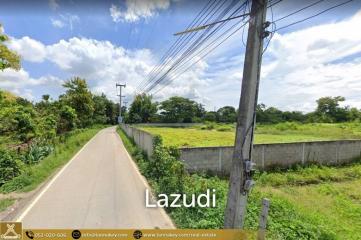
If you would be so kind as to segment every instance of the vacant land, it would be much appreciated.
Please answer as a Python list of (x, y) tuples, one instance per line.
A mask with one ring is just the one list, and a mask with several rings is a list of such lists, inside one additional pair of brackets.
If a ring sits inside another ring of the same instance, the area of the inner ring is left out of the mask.
[[(280, 172), (259, 173), (255, 174), (256, 185), (250, 195), (247, 210), (246, 229), (257, 230), (261, 199), (266, 197), (272, 200), (268, 220), (268, 239), (360, 239), (361, 219), (361, 194), (360, 190), (361, 178), (361, 163), (357, 162), (348, 166), (334, 167), (311, 166), (306, 168), (301, 168)], [(211, 229), (223, 227), (224, 213), (228, 189), (228, 180), (202, 175), (192, 174), (185, 177), (183, 183), (183, 190), (185, 194), (190, 195), (194, 193), (203, 193), (208, 189), (216, 189), (217, 203), (216, 208), (176, 208), (169, 212), (178, 228), (202, 228)], [(146, 162), (133, 142), (128, 139), (123, 132), (119, 131), (121, 137), (127, 149), (133, 156), (144, 175)], [(147, 178), (154, 190), (157, 186), (152, 179)]]
[[(271, 204), (268, 221), (269, 239), (360, 239), (361, 217), (361, 193), (359, 189), (361, 182), (361, 163), (351, 165), (338, 168), (313, 166), (308, 168), (294, 170), (283, 173), (266, 173), (256, 176), (256, 187), (252, 190), (249, 201), (246, 223), (246, 229), (257, 229), (258, 220), (261, 199), (265, 197), (270, 198)], [(190, 192), (200, 188), (213, 188), (217, 190), (217, 207), (208, 209), (181, 209), (170, 213), (179, 228), (221, 228), (223, 224), (223, 215), (228, 188), (228, 181), (219, 179), (215, 177), (210, 178), (192, 175), (186, 184)]]
[[(316, 123), (308, 124), (286, 123), (279, 123), (281, 124), (269, 125), (256, 125), (255, 143), (277, 143), (288, 142), (311, 141), (327, 140), (348, 139), (361, 139), (361, 123), (330, 124)], [(140, 128), (153, 134), (162, 136), (165, 145), (171, 146), (184, 147), (218, 146), (231, 146), (234, 144), (235, 132), (235, 126), (230, 124), (226, 125), (206, 124), (205, 125), (181, 128), (167, 127), (155, 127), (141, 126)]]

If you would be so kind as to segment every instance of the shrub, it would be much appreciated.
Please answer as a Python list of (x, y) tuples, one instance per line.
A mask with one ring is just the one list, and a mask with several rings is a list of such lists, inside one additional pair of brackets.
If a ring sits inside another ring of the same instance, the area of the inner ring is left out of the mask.
[(171, 148), (163, 146), (161, 138), (158, 135), (156, 138), (155, 136), (153, 155), (147, 166), (146, 175), (157, 183), (158, 190), (162, 193), (168, 194), (175, 193), (182, 193), (184, 189), (183, 185), (183, 181), (185, 174), (183, 163), (177, 159), (179, 155), (178, 151), (174, 148)]
[(8, 151), (4, 150), (0, 150), (0, 186), (4, 184), (6, 182), (12, 179), (20, 174), (20, 167), (18, 163), (12, 154)]
[(42, 160), (42, 159), (46, 157), (54, 150), (53, 147), (44, 145), (43, 146), (34, 144), (32, 145), (31, 145), (28, 151), (22, 157), (23, 162), (27, 164), (35, 164)]
[(218, 128), (217, 127), (217, 131), (224, 132), (232, 131), (232, 128), (227, 126), (223, 126)]

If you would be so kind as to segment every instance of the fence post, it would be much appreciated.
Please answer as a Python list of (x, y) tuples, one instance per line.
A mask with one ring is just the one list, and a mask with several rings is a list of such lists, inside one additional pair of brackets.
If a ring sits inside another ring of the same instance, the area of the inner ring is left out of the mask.
[(263, 198), (262, 201), (262, 207), (260, 215), (259, 224), (258, 236), (257, 239), (259, 240), (263, 240), (265, 239), (266, 231), (267, 220), (270, 203), (270, 200), (266, 198)]
[(306, 164), (305, 163), (305, 143), (303, 143), (302, 146), (302, 165)]
[(223, 151), (222, 153), (222, 148), (219, 148), (219, 171), (221, 174), (222, 170), (222, 155)]

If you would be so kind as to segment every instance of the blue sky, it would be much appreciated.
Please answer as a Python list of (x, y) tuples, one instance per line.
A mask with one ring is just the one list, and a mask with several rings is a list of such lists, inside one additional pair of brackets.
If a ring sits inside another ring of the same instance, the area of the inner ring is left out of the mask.
[[(158, 62), (162, 55), (176, 39), (172, 34), (186, 28), (207, 1), (172, 0), (100, 1), (45, 0), (33, 1), (19, 1), (1, 0), (0, 21), (3, 25), (5, 33), (11, 37), (11, 41), (8, 45), (22, 56), (22, 69), (18, 72), (7, 70), (0, 73), (0, 87), (35, 101), (39, 100), (43, 94), (50, 93), (54, 99), (65, 90), (61, 86), (64, 80), (76, 75), (86, 78), (92, 90), (98, 93), (105, 92), (111, 99), (116, 100), (115, 82), (127, 82), (125, 91), (128, 101), (132, 100), (138, 83), (144, 80), (149, 72)], [(361, 31), (357, 31), (361, 22), (361, 0), (357, 0), (305, 22), (277, 32), (270, 43), (264, 56), (259, 101), (282, 109), (309, 111), (314, 108), (316, 99), (323, 96), (332, 96), (343, 95), (348, 100), (345, 104), (361, 108), (360, 92), (361, 88)], [(154, 95), (156, 100), (161, 100), (170, 96), (177, 95), (188, 97), (203, 103), (209, 109), (219, 108), (224, 105), (238, 106), (243, 69), (244, 47), (242, 43), (242, 33), (238, 33), (206, 58), (199, 62), (161, 91)], [(306, 1), (284, 0), (267, 12), (268, 20), (276, 19), (316, 1)], [(277, 23), (278, 28), (296, 20), (304, 18), (343, 1), (329, 0), (320, 3), (309, 9)]]

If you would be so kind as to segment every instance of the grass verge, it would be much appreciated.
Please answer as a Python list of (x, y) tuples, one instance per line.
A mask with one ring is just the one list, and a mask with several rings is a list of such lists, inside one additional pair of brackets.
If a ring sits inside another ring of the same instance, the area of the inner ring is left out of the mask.
[(4, 199), (0, 200), (0, 212), (4, 211), (6, 209), (10, 206), (15, 202), (15, 199), (9, 198), (8, 199)]
[(35, 165), (29, 166), (24, 166), (23, 173), (4, 184), (0, 188), (0, 193), (7, 193), (16, 191), (19, 192), (27, 192), (33, 190), (55, 172), (59, 168), (67, 162), (79, 151), (81, 147), (93, 137), (98, 131), (105, 126), (94, 126), (96, 127), (76, 131), (68, 137), (64, 143), (57, 144), (53, 153), (48, 156), (39, 163)]

